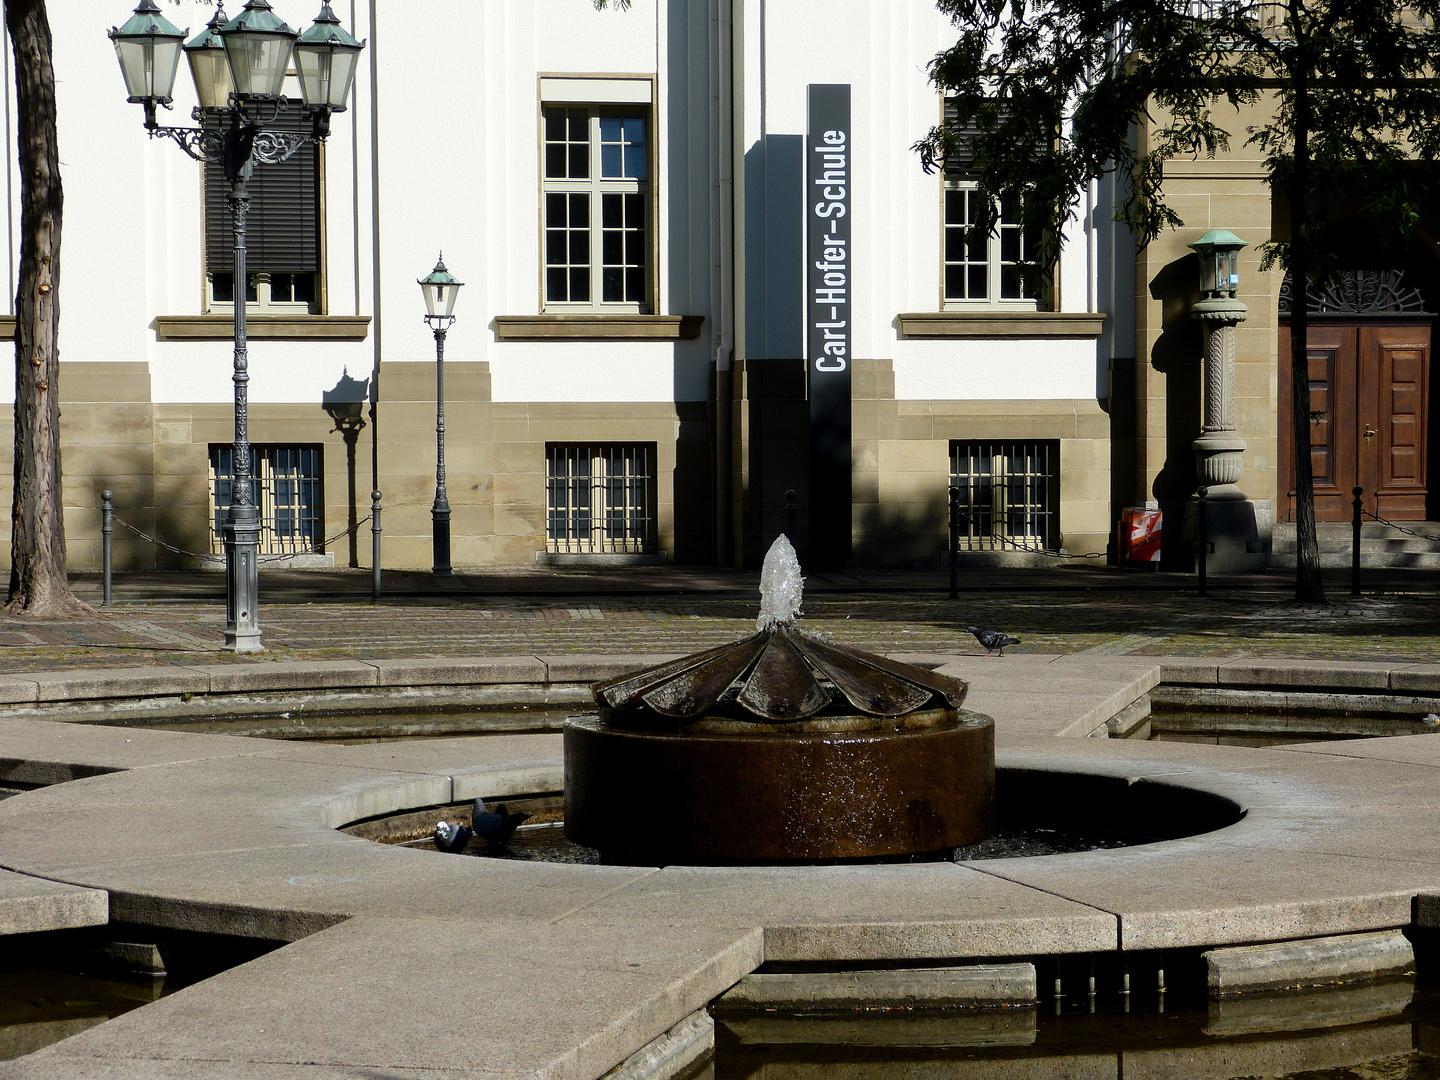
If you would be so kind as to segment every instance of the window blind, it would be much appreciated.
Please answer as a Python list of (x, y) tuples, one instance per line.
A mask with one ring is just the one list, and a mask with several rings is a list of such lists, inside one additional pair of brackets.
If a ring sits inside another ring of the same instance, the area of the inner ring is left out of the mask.
[[(250, 209), (247, 218), (247, 266), (249, 273), (319, 273), (320, 267), (319, 218), (320, 214), (318, 145), (310, 142), (281, 164), (255, 164), (249, 185)], [(207, 273), (234, 273), (233, 225), (228, 200), (230, 186), (221, 164), (204, 164), (204, 194)], [(295, 101), (266, 129), (307, 134), (312, 126), (302, 112), (300, 101)]]

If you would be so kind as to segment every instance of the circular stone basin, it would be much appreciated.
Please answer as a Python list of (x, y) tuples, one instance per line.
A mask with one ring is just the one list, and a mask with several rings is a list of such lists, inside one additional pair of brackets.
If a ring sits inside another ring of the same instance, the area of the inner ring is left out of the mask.
[[(599, 849), (609, 862), (717, 864), (875, 858), (959, 848), (990, 836), (995, 828), (993, 720), (981, 714), (958, 709), (949, 721), (918, 729), (737, 734), (717, 731), (659, 732), (611, 727), (596, 717), (568, 720), (564, 732), (566, 835), (576, 843)], [(652, 814), (637, 812), (637, 805), (655, 808)]]

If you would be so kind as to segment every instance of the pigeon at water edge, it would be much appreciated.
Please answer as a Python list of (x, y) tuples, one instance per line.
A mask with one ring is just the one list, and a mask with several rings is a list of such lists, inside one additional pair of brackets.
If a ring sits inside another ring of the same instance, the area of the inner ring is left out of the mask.
[(463, 852), (472, 835), (472, 830), (468, 827), (441, 820), (436, 825), (434, 841), (437, 850), (446, 853), (459, 853)]
[(991, 629), (983, 629), (972, 625), (965, 628), (974, 635), (981, 645), (987, 649), (987, 656), (998, 654), (1003, 657), (1003, 648), (1008, 645), (1012, 645), (1021, 643), (1019, 639)]
[(485, 840), (491, 848), (500, 848), (506, 845), (518, 826), (532, 815), (525, 813), (508, 814), (504, 804), (497, 804), (496, 812), (488, 811), (482, 798), (476, 798), (472, 814), (472, 827), (475, 834)]

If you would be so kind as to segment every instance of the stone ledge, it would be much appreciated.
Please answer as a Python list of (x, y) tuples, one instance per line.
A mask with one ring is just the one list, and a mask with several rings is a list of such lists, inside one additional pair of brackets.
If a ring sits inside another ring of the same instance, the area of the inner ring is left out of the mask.
[(1414, 971), (1415, 957), (1410, 943), (1398, 929), (1384, 932), (1339, 936), (1212, 950), (1205, 953), (1209, 994), (1216, 996), (1269, 990), (1290, 989), (1377, 979)]
[(0, 316), (0, 340), (14, 340), (16, 329), (16, 317), (12, 315), (7, 316)]
[(970, 338), (1099, 338), (1107, 317), (1104, 313), (1085, 313), (995, 310), (981, 309), (899, 314), (894, 321), (902, 337), (922, 339)]
[(678, 316), (629, 314), (617, 315), (574, 315), (544, 314), (529, 316), (495, 316), (491, 324), (496, 340), (508, 341), (587, 340), (677, 341), (699, 339), (704, 316)]
[(1031, 1005), (1037, 1001), (1036, 970), (1030, 962), (968, 966), (795, 973), (764, 973), (748, 975), (714, 1002), (717, 1013), (740, 1012), (842, 1010), (882, 1007), (931, 1008), (962, 1008)]
[[(366, 340), (372, 318), (367, 316), (279, 315), (248, 315), (246, 320), (247, 338), (261, 340), (345, 341), (350, 342)], [(195, 315), (191, 316), (158, 316), (152, 320), (151, 326), (158, 341), (207, 341), (232, 340), (234, 321), (231, 315)]]
[(109, 921), (109, 898), (105, 890), (72, 886), (0, 869), (0, 936), (102, 925)]

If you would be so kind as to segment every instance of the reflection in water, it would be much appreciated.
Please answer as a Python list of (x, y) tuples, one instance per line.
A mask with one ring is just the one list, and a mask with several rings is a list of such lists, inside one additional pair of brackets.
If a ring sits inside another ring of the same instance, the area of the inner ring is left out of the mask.
[(0, 1060), (8, 1060), (30, 1053), (158, 998), (162, 992), (163, 979), (112, 979), (44, 969), (0, 971)]
[(1437, 1080), (1440, 1076), (1440, 992), (1398, 979), (1389, 983), (1313, 993), (1241, 998), (1194, 1008), (1164, 1008), (1153, 998), (1145, 1008), (1090, 1010), (1086, 1001), (1067, 1003), (1057, 1016), (1048, 1008), (945, 1014), (851, 1014), (844, 1016), (783, 1016), (723, 1017), (717, 1021), (713, 1080), (1079, 1080), (1083, 1078), (1221, 1080), (1261, 1077), (1295, 1080)]

